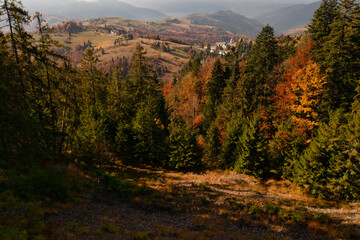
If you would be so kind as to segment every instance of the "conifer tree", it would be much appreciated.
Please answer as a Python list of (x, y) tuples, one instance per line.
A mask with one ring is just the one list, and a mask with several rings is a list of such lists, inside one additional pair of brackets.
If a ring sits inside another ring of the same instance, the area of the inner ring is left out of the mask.
[(264, 129), (261, 129), (259, 125), (261, 118), (260, 114), (256, 114), (253, 118), (249, 120), (244, 129), (243, 134), (239, 140), (237, 152), (239, 152), (239, 155), (235, 163), (234, 167), (235, 171), (242, 173), (249, 174), (261, 179), (265, 179), (269, 176), (271, 165), (269, 161), (268, 148), (268, 143), (265, 137), (265, 133)]
[(312, 53), (313, 58), (317, 61), (324, 59), (322, 48), (323, 48), (326, 41), (327, 41), (331, 31), (331, 25), (335, 20), (339, 13), (337, 7), (337, 0), (323, 0), (319, 8), (315, 12), (313, 18), (310, 23), (308, 28), (308, 32), (309, 32), (314, 43), (314, 47), (313, 48)]
[(173, 118), (169, 127), (170, 129), (170, 140), (169, 161), (167, 165), (171, 168), (181, 170), (185, 170), (194, 171), (199, 170), (202, 166), (201, 155), (201, 149), (197, 142), (196, 135), (196, 131), (192, 128), (188, 127), (184, 121), (178, 116)]
[(340, 109), (331, 114), (329, 123), (322, 123), (319, 128), (316, 136), (296, 164), (295, 173), (297, 183), (307, 192), (313, 195), (321, 198), (337, 200), (342, 199), (356, 199), (360, 196), (359, 177), (360, 169), (358, 148), (359, 131), (358, 118), (354, 118), (348, 125), (345, 116)]
[(161, 120), (156, 116), (158, 116), (156, 106), (152, 105), (150, 98), (147, 103), (145, 102), (140, 106), (138, 107), (137, 112), (132, 122), (132, 130), (134, 138), (134, 143), (131, 159), (140, 163), (153, 164), (164, 166), (166, 162), (168, 153), (167, 130)]
[(221, 104), (223, 92), (224, 88), (225, 88), (226, 82), (224, 75), (224, 71), (223, 66), (219, 58), (215, 61), (213, 68), (211, 72), (211, 76), (209, 82), (207, 83), (207, 87), (206, 102), (203, 111), (206, 119), (206, 123), (207, 121), (209, 127), (210, 123), (216, 119), (216, 114), (218, 106)]
[(222, 144), (220, 156), (221, 161), (223, 166), (230, 168), (234, 165), (239, 155), (239, 152), (237, 147), (240, 139), (243, 134), (243, 116), (238, 116), (234, 114), (228, 123), (226, 128), (225, 130), (226, 134)]
[(164, 165), (167, 157), (168, 145), (167, 139), (168, 135), (168, 116), (164, 98), (162, 91), (162, 86), (157, 77), (154, 71), (151, 70), (147, 60), (142, 46), (138, 45), (133, 57), (132, 63), (128, 76), (122, 81), (120, 99), (121, 97), (119, 117), (120, 120), (117, 129), (117, 149), (125, 158), (134, 162), (151, 163)]
[(85, 106), (95, 106), (99, 104), (104, 104), (106, 101), (106, 92), (104, 75), (102, 71), (97, 66), (98, 62), (98, 58), (94, 55), (94, 51), (90, 48), (87, 48), (84, 56), (81, 62), (81, 82), (79, 87), (83, 97), (82, 101)]
[(324, 56), (324, 60), (320, 61), (320, 65), (326, 70), (329, 76), (329, 80), (327, 101), (334, 107), (342, 107), (348, 110), (350, 109), (352, 100), (355, 95), (355, 90), (357, 82), (360, 78), (360, 65), (359, 61), (360, 53), (360, 29), (360, 17), (359, 4), (354, 2), (356, 0), (342, 0), (338, 5), (339, 12), (334, 21), (330, 26), (331, 30), (328, 40), (325, 42), (323, 50)]
[(206, 133), (206, 137), (205, 152), (204, 150), (205, 156), (205, 161), (207, 165), (207, 167), (212, 168), (217, 168), (221, 165), (220, 162), (220, 158), (219, 158), (221, 151), (221, 144), (220, 139), (221, 141), (220, 130), (218, 129), (218, 125), (216, 121), (215, 121), (213, 122), (212, 122), (209, 128)]
[(240, 110), (235, 107), (236, 103), (234, 103), (235, 99), (236, 91), (237, 86), (240, 79), (240, 74), (239, 59), (237, 56), (232, 62), (231, 71), (231, 75), (226, 84), (224, 91), (221, 109), (221, 116), (225, 121), (226, 122), (231, 118), (234, 112), (238, 110)]
[(246, 65), (245, 72), (246, 77), (244, 83), (244, 87), (246, 91), (247, 107), (247, 111), (250, 111), (256, 109), (258, 105), (263, 105), (265, 106), (269, 104), (269, 96), (271, 98), (272, 90), (275, 86), (270, 80), (268, 75), (273, 71), (274, 67), (278, 64), (280, 60), (279, 53), (279, 49), (276, 40), (274, 36), (274, 29), (267, 24), (257, 36), (256, 39), (255, 44), (252, 48)]

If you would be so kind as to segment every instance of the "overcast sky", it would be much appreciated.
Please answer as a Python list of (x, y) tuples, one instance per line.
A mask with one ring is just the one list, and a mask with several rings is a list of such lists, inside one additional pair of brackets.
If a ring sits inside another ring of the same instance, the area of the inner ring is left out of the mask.
[[(149, 8), (160, 11), (170, 16), (181, 17), (193, 13), (212, 13), (221, 10), (231, 10), (249, 17), (255, 17), (265, 12), (270, 12), (274, 10), (286, 7), (292, 4), (305, 4), (321, 0), (120, 0), (120, 1), (139, 7)], [(25, 7), (29, 10), (37, 10), (43, 13), (53, 12), (61, 6), (65, 6), (77, 0), (22, 0)], [(89, 2), (94, 1), (111, 1), (109, 0), (80, 0)], [(52, 8), (52, 11), (48, 10)]]
[[(136, 6), (145, 7), (149, 7), (154, 6), (155, 9), (157, 7), (152, 4), (168, 4), (180, 2), (205, 2), (203, 3), (210, 2), (218, 2), (220, 1), (218, 0), (122, 0), (120, 1), (125, 2)], [(236, 3), (243, 2), (260, 2), (264, 3), (265, 2), (269, 4), (274, 3), (293, 3), (297, 4), (308, 3), (318, 1), (316, 0), (221, 0), (220, 2), (232, 2)], [(59, 0), (22, 0), (22, 2), (29, 4), (33, 4), (55, 2), (59, 2)], [(81, 1), (85, 1), (89, 2), (94, 1), (102, 1), (100, 0), (79, 0)], [(67, 2), (72, 0), (61, 0), (61, 2)]]

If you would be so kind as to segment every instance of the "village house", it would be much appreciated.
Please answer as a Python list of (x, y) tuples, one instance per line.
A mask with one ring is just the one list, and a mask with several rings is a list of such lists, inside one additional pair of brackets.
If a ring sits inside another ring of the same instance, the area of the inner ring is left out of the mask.
[(228, 45), (226, 42), (218, 42), (217, 41), (216, 46), (221, 47), (224, 49), (226, 49)]

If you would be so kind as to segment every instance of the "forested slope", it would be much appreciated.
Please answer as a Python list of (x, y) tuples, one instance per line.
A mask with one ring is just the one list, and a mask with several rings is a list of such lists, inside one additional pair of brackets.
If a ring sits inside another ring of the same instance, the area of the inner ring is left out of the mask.
[[(211, 54), (196, 55), (186, 66), (180, 76), (164, 86), (151, 66), (141, 45), (137, 46), (127, 73), (117, 68), (110, 75), (98, 66), (98, 58), (92, 48), (88, 48), (78, 68), (73, 68), (67, 51), (63, 56), (58, 53), (59, 46), (52, 38), (48, 27), (38, 12), (34, 17), (38, 24), (39, 40), (35, 40), (24, 28), (31, 18), (16, 0), (1, 1), (1, 15), (10, 29), (9, 33), (0, 32), (0, 165), (1, 209), (0, 236), (4, 239), (43, 239), (44, 229), (43, 217), (45, 213), (42, 207), (58, 202), (72, 202), (78, 193), (96, 191), (100, 186), (136, 201), (136, 195), (169, 201), (160, 194), (151, 195), (148, 188), (117, 179), (116, 169), (124, 165), (138, 165), (180, 171), (202, 171), (210, 169), (224, 169), (253, 176), (263, 182), (272, 179), (284, 179), (297, 185), (304, 193), (319, 199), (338, 201), (358, 201), (360, 194), (360, 84), (360, 20), (359, 5), (352, 0), (324, 0), (312, 19), (308, 32), (299, 39), (288, 37), (275, 38), (273, 28), (267, 24), (258, 35), (254, 43), (240, 40), (225, 58), (211, 58)], [(244, 209), (273, 216), (271, 210), (245, 205)], [(181, 192), (175, 196), (187, 196)], [(189, 206), (185, 198), (184, 208)]]

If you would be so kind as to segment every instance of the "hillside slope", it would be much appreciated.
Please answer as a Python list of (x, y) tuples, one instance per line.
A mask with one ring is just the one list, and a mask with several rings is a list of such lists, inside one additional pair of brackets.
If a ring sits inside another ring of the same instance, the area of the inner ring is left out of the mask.
[(223, 30), (232, 32), (232, 33), (236, 34), (238, 33), (250, 36), (251, 37), (255, 37), (257, 33), (261, 30), (262, 26), (258, 21), (251, 19), (239, 14), (237, 14), (231, 11), (221, 11), (211, 14), (193, 14), (184, 18), (190, 20), (194, 24), (199, 25), (203, 25), (217, 27)]
[(282, 33), (290, 31), (294, 29), (305, 28), (311, 19), (313, 15), (315, 10), (319, 7), (321, 2), (319, 1), (314, 3), (306, 4), (302, 4), (294, 6), (288, 7), (265, 14), (260, 16), (255, 19), (264, 24), (269, 24), (273, 26), (278, 33)]
[[(224, 29), (220, 25), (225, 23), (217, 20), (217, 21), (207, 23), (213, 25), (198, 25), (188, 19), (182, 18), (169, 18), (159, 21), (153, 22), (134, 20), (119, 18), (100, 18), (96, 19), (92, 19), (81, 22), (83, 26), (89, 29), (119, 29), (135, 36), (158, 36), (162, 39), (175, 39), (190, 44), (213, 43), (217, 42), (228, 41), (232, 38), (235, 40), (242, 38), (254, 37), (261, 28), (251, 28), (252, 30), (248, 35), (249, 31), (244, 31), (242, 32), (240, 28), (237, 30), (229, 31), (230, 23)], [(233, 28), (237, 28), (235, 21)]]

